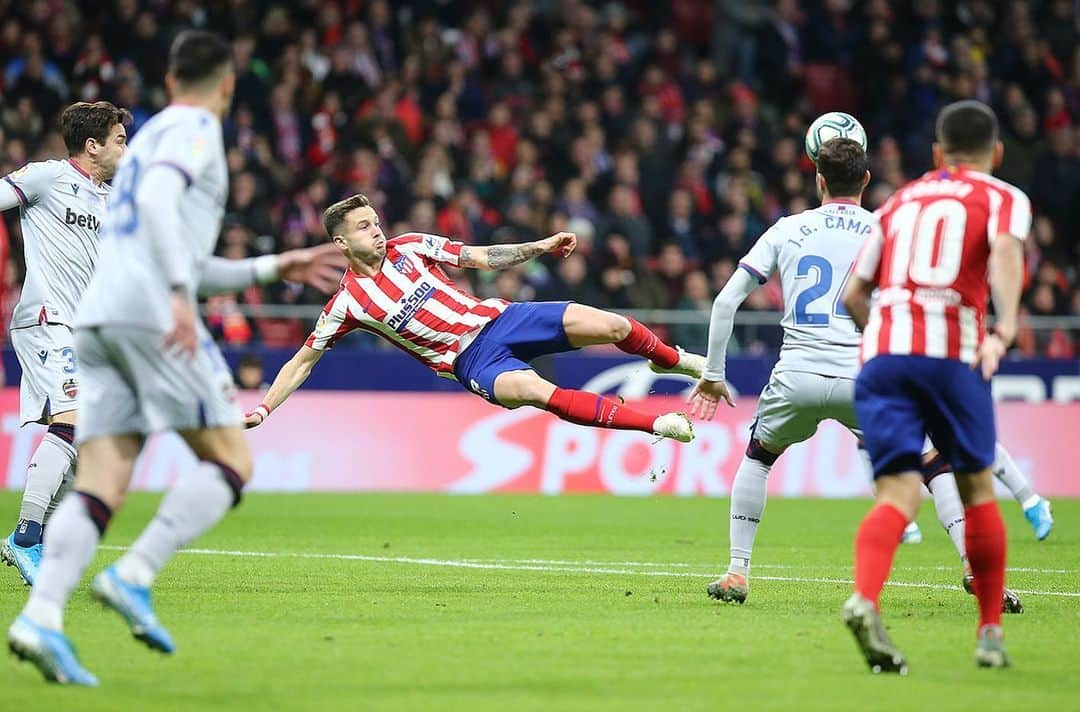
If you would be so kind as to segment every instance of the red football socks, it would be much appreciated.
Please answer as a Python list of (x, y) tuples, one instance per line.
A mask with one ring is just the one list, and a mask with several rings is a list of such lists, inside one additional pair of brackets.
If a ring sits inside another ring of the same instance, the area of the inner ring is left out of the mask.
[(633, 318), (627, 317), (631, 325), (630, 334), (623, 340), (615, 344), (620, 349), (628, 353), (641, 356), (655, 363), (662, 368), (672, 368), (677, 364), (679, 357), (677, 350), (663, 342), (655, 333)]
[(636, 430), (652, 433), (655, 415), (640, 412), (626, 406), (620, 402), (594, 393), (576, 390), (556, 388), (545, 408), (562, 419), (576, 424), (594, 426), (613, 429)]
[(966, 527), (965, 532), (965, 546), (972, 573), (974, 577), (973, 588), (980, 609), (980, 628), (984, 625), (1000, 625), (1001, 621), (1006, 559), (1006, 533), (997, 503), (992, 501), (965, 508)]
[[(866, 515), (857, 532), (855, 542), (855, 591), (872, 602), (877, 608), (880, 593), (889, 575), (895, 552), (899, 545), (904, 530), (907, 525), (907, 517), (892, 504), (878, 504)], [(1000, 594), (998, 604), (1000, 609)]]

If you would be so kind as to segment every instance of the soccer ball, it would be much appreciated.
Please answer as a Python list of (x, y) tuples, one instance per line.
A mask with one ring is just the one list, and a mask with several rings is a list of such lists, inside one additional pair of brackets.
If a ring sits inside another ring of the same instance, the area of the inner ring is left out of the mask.
[(820, 116), (812, 122), (806, 134), (805, 141), (805, 150), (810, 159), (816, 164), (818, 153), (822, 145), (830, 139), (842, 137), (858, 141), (865, 151), (868, 147), (866, 133), (859, 121), (849, 114), (841, 112), (830, 112)]

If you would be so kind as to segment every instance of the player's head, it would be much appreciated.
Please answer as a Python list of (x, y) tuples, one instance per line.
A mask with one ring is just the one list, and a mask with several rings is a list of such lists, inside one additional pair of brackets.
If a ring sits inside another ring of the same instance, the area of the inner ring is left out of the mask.
[(859, 200), (870, 179), (869, 160), (866, 152), (860, 143), (851, 139), (838, 137), (829, 140), (822, 144), (818, 152), (816, 181), (819, 198), (848, 198)]
[(1003, 148), (999, 138), (998, 121), (992, 109), (984, 103), (974, 100), (963, 100), (945, 106), (938, 115), (936, 127), (936, 141), (933, 148), (935, 165), (939, 167), (951, 164), (970, 164), (987, 172), (1000, 163)]
[(367, 197), (361, 194), (357, 194), (333, 204), (324, 211), (324, 226), (332, 242), (337, 245), (348, 259), (370, 264), (379, 263), (386, 255), (386, 238), (381, 228), (379, 218)]
[(79, 102), (67, 107), (61, 115), (61, 130), (69, 155), (74, 158), (86, 158), (99, 180), (106, 181), (112, 178), (125, 149), (127, 140), (126, 125), (131, 124), (132, 116), (126, 109), (119, 108), (107, 101)]
[(198, 104), (223, 117), (227, 114), (235, 87), (235, 77), (230, 46), (222, 37), (214, 33), (198, 30), (185, 30), (176, 37), (170, 48), (166, 84), (173, 99)]

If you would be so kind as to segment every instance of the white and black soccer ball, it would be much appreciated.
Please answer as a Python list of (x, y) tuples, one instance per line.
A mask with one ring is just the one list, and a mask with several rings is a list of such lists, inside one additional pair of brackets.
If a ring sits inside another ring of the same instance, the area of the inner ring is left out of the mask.
[(805, 150), (810, 159), (816, 164), (818, 153), (822, 145), (828, 140), (840, 137), (852, 139), (860, 143), (864, 150), (868, 150), (868, 145), (866, 133), (859, 121), (849, 114), (841, 112), (829, 112), (820, 116), (812, 122), (807, 131), (805, 138)]

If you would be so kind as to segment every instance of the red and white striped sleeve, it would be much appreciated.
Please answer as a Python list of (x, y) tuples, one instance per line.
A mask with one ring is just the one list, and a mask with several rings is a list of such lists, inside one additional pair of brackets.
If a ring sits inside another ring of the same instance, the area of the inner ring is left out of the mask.
[(307, 347), (320, 351), (324, 351), (330, 349), (346, 334), (358, 328), (359, 324), (349, 313), (349, 302), (351, 297), (343, 287), (325, 306), (305, 344)]
[(464, 243), (453, 241), (448, 238), (436, 235), (423, 233), (406, 233), (389, 241), (387, 246), (395, 248), (400, 252), (410, 252), (418, 255), (432, 262), (449, 264), (456, 267), (460, 265), (460, 256)]
[(991, 242), (1000, 234), (1008, 234), (1025, 241), (1032, 227), (1032, 215), (1030, 201), (1024, 192), (1008, 183), (997, 180), (987, 186), (987, 194), (989, 201), (987, 232)]

